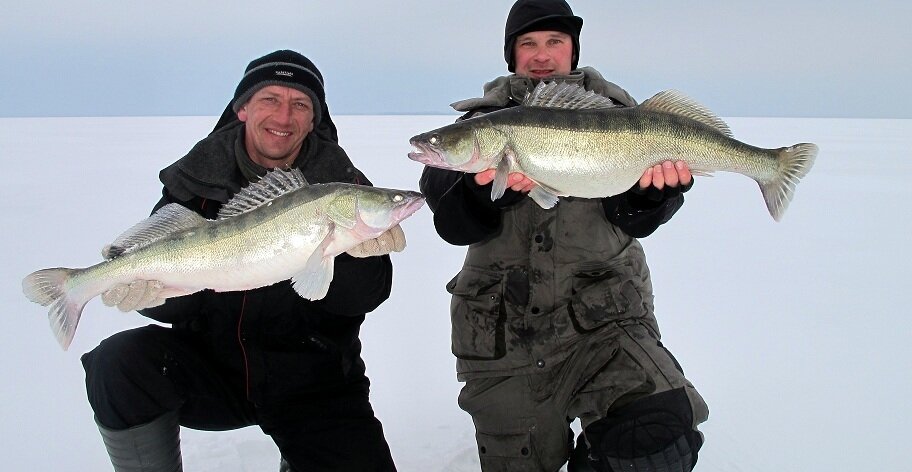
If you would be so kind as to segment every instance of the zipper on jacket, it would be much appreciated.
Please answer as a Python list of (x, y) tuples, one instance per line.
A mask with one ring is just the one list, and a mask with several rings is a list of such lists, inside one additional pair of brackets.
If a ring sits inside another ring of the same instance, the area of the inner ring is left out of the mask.
[(247, 293), (245, 290), (242, 299), (242, 303), (239, 315), (237, 327), (237, 339), (240, 347), (244, 362), (245, 384), (245, 391), (248, 401), (250, 398), (250, 380), (249, 365), (245, 345), (245, 340), (242, 334), (242, 325), (245, 313)]

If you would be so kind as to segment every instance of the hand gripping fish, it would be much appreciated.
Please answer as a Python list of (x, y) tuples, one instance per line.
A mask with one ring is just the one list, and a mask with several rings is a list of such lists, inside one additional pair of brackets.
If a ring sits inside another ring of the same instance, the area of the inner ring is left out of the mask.
[(636, 107), (621, 108), (609, 99), (569, 83), (539, 83), (521, 106), (500, 110), (465, 120), (413, 137), (410, 142), (418, 150), (409, 154), (409, 158), (429, 166), (475, 173), (494, 168), (497, 172), (492, 187), (492, 200), (503, 196), (509, 172), (521, 172), (538, 184), (529, 194), (542, 208), (552, 208), (562, 196), (600, 198), (619, 194), (631, 188), (648, 168), (667, 160), (684, 160), (695, 175), (708, 175), (715, 171), (738, 172), (758, 181), (769, 212), (777, 222), (781, 219), (799, 181), (812, 167), (818, 151), (816, 144), (804, 143), (777, 149), (763, 149), (735, 140), (728, 126), (710, 111), (676, 91), (661, 92)]
[(60, 345), (66, 350), (72, 341), (83, 308), (91, 299), (116, 285), (144, 279), (160, 281), (164, 286), (160, 296), (166, 298), (190, 294), (207, 288), (222, 292), (252, 289), (291, 279), (295, 290), (302, 297), (313, 300), (325, 297), (333, 277), (334, 257), (364, 241), (375, 238), (408, 217), (423, 205), (424, 199), (421, 193), (340, 183), (308, 184), (298, 169), (289, 171), (277, 170), (269, 172), (259, 181), (244, 188), (222, 207), (216, 220), (208, 220), (178, 204), (169, 204), (125, 232), (103, 251), (105, 261), (84, 269), (56, 268), (35, 271), (23, 280), (23, 292), (32, 301), (49, 307), (49, 322)]

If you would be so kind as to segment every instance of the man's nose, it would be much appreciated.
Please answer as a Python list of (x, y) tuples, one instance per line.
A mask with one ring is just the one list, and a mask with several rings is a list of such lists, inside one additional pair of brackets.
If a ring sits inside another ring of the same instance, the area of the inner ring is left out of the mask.
[(545, 48), (538, 48), (535, 52), (535, 53), (533, 57), (534, 60), (540, 62), (545, 62), (549, 60), (550, 56)]
[(293, 112), (293, 108), (291, 103), (281, 103), (278, 108), (274, 116), (275, 118), (284, 122), (290, 121)]

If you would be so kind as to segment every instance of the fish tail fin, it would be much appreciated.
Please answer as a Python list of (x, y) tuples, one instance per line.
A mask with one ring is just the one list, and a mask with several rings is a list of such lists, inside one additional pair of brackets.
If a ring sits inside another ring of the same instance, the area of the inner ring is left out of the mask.
[(779, 149), (777, 158), (778, 162), (778, 173), (774, 179), (759, 183), (764, 198), (769, 212), (775, 221), (780, 221), (786, 210), (794, 194), (796, 186), (801, 179), (807, 175), (814, 163), (818, 152), (818, 147), (811, 143), (803, 143)]
[(28, 275), (22, 282), (23, 291), (26, 296), (30, 300), (43, 306), (50, 306), (48, 316), (51, 328), (63, 350), (67, 350), (74, 336), (82, 311), (88, 300), (83, 300), (73, 296), (66, 290), (66, 284), (80, 269), (54, 268), (41, 270)]

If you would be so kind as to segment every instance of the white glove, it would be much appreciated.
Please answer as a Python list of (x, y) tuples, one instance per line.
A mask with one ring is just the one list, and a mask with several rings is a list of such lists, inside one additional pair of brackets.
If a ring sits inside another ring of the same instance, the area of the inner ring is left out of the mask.
[(125, 312), (144, 309), (161, 305), (165, 302), (166, 298), (160, 298), (159, 295), (163, 288), (163, 284), (155, 280), (136, 280), (128, 284), (119, 284), (103, 293), (101, 297), (104, 304), (108, 306), (116, 306), (120, 311)]
[(391, 252), (401, 252), (406, 246), (406, 241), (404, 233), (401, 227), (397, 224), (376, 238), (364, 241), (346, 252), (352, 256), (361, 258), (388, 254)]

